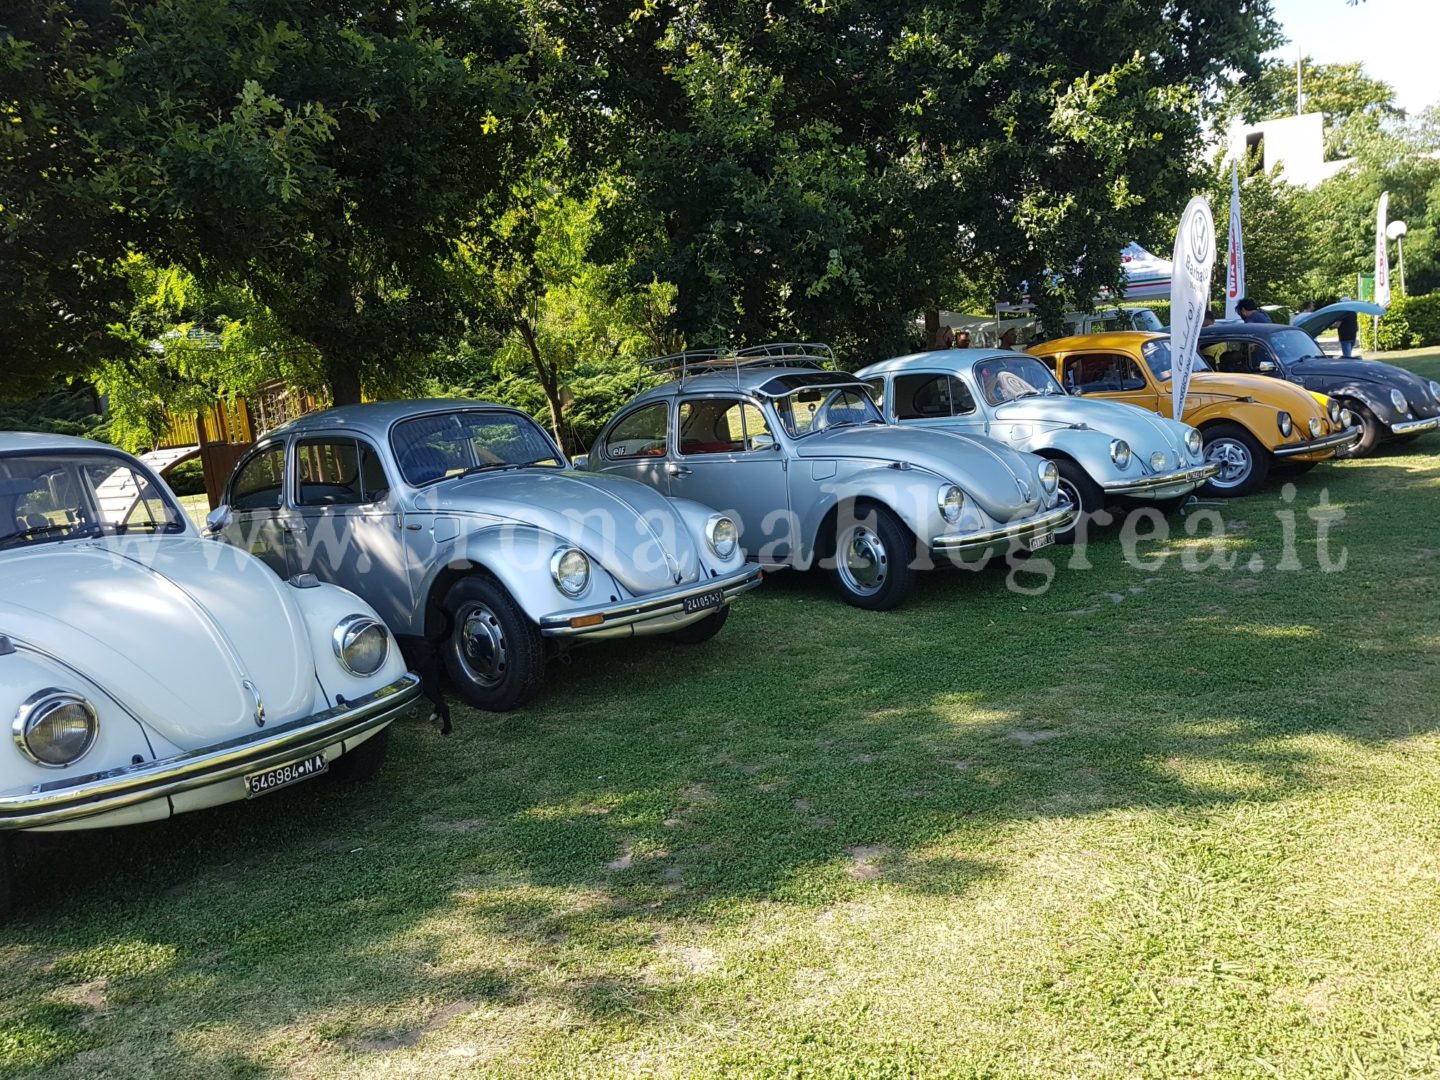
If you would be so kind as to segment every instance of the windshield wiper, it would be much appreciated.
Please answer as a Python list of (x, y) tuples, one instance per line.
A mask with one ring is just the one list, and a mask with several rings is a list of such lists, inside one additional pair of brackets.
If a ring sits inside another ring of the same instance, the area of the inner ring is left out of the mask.
[(68, 523), (52, 524), (37, 526), (13, 532), (0, 538), (0, 547), (10, 547), (40, 538), (57, 534), (63, 534), (61, 538), (92, 538), (101, 534), (101, 528), (94, 524)]
[[(456, 474), (457, 478), (489, 471), (500, 471), (539, 466), (548, 461), (553, 461), (553, 457), (521, 462), (489, 462), (471, 466)], [(550, 467), (559, 467), (552, 464)]]

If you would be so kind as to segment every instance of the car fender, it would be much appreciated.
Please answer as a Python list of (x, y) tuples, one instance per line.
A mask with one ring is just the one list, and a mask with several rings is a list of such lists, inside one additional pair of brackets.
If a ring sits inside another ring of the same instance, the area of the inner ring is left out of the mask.
[(1091, 429), (1059, 428), (1041, 432), (1023, 442), (1013, 443), (1015, 447), (1050, 459), (1067, 458), (1072, 461), (1098, 482), (1127, 479), (1138, 479), (1144, 475), (1139, 463), (1142, 448), (1148, 453), (1149, 448), (1133, 447), (1134, 452), (1127, 467), (1123, 470), (1117, 467), (1110, 454), (1110, 445), (1117, 437), (1109, 433)]
[(1238, 424), (1248, 432), (1263, 446), (1271, 451), (1283, 443), (1278, 424), (1278, 415), (1282, 410), (1276, 406), (1256, 401), (1231, 401), (1204, 406), (1186, 419), (1202, 433), (1220, 423)]
[[(895, 513), (910, 532), (925, 543), (948, 528), (939, 514), (938, 495), (941, 488), (954, 482), (925, 468), (885, 466), (868, 466), (823, 482), (805, 486), (811, 497), (802, 505), (793, 506), (803, 543), (799, 565), (808, 566), (825, 544), (822, 532), (832, 511), (846, 502), (870, 501), (886, 507)], [(984, 516), (971, 500), (966, 500), (966, 514)]]
[(1355, 401), (1369, 409), (1379, 419), (1388, 425), (1402, 418), (1395, 410), (1389, 398), (1389, 390), (1372, 384), (1356, 380), (1344, 382), (1336, 382), (1324, 388), (1323, 393), (1329, 397), (1340, 399), (1343, 407), (1347, 401)]
[(671, 497), (670, 502), (696, 540), (701, 556), (702, 565), (708, 570), (716, 570), (722, 573), (734, 572), (746, 562), (743, 550), (738, 543), (730, 559), (720, 559), (710, 547), (706, 537), (706, 529), (711, 519), (720, 516), (720, 512), (708, 505), (694, 500)]
[(342, 621), (352, 615), (367, 616), (384, 625), (383, 621), (371, 606), (354, 593), (336, 585), (325, 583), (309, 583), (305, 578), (291, 578), (288, 583), (290, 594), (303, 619), (314, 659), (316, 674), (326, 698), (325, 702), (316, 704), (314, 711), (338, 704), (337, 697), (354, 700), (402, 677), (407, 668), (392, 635), (388, 655), (378, 671), (370, 676), (357, 676), (341, 665), (336, 640), (336, 630)]

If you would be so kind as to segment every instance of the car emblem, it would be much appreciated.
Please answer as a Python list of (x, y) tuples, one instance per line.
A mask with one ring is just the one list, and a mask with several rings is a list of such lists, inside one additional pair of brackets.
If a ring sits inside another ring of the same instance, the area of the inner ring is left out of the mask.
[(1032, 498), (1032, 490), (1028, 482), (1023, 479), (1016, 477), (1016, 483), (1023, 500), (1028, 501)]
[(251, 697), (253, 704), (253, 718), (257, 727), (263, 727), (265, 722), (265, 707), (257, 686), (251, 680), (247, 679), (241, 684)]

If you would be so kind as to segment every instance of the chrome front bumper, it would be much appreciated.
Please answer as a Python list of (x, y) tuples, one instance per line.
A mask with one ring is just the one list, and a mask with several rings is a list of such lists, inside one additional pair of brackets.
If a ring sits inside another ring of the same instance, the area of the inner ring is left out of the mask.
[(1393, 435), (1417, 434), (1433, 430), (1440, 429), (1440, 416), (1408, 421), (1404, 421), (1393, 424), (1390, 429)]
[(1154, 498), (1183, 494), (1205, 482), (1219, 470), (1220, 464), (1208, 462), (1199, 466), (1189, 466), (1167, 472), (1148, 475), (1135, 480), (1123, 480), (1107, 482), (1101, 485), (1102, 491), (1109, 496), (1148, 496)]
[(1038, 536), (1066, 530), (1074, 524), (1078, 512), (1073, 505), (1067, 502), (1061, 506), (987, 532), (937, 537), (930, 541), (931, 553), (954, 558), (1001, 551), (1016, 543), (1025, 548)]
[(549, 637), (580, 638), (597, 638), (669, 632), (705, 617), (719, 606), (694, 613), (685, 613), (684, 600), (720, 590), (727, 604), (735, 597), (760, 585), (764, 572), (759, 566), (746, 566), (743, 570), (727, 577), (709, 579), (671, 591), (630, 601), (543, 616), (539, 621), (542, 635)]
[(409, 707), (420, 694), (420, 677), (408, 671), (402, 678), (362, 698), (251, 736), (164, 760), (38, 785), (26, 793), (0, 796), (0, 830), (24, 829), (64, 823), (113, 811), (233, 779), (315, 754), (334, 744), (384, 726)]
[[(1274, 457), (1283, 458), (1319, 452), (1329, 449), (1340, 450), (1347, 449), (1359, 441), (1362, 431), (1360, 425), (1352, 425), (1341, 432), (1296, 444), (1279, 447), (1272, 451)], [(1440, 424), (1440, 417), (1435, 423)]]

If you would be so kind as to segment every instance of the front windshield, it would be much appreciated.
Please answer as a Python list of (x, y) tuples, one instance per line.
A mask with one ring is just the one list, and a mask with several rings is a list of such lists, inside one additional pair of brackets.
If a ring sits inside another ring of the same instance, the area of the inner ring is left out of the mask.
[(1039, 361), (1031, 357), (1017, 355), (1005, 357), (989, 357), (976, 362), (973, 368), (973, 376), (988, 402), (993, 406), (1027, 397), (1042, 396), (1064, 396), (1064, 392), (1048, 368)]
[(130, 459), (116, 453), (51, 451), (0, 456), (0, 548), (13, 548), (63, 540), (111, 535), (173, 533), (185, 530), (185, 519), (167, 489), (157, 483)]
[(843, 426), (884, 422), (866, 388), (862, 385), (839, 387), (815, 387), (798, 389), (777, 400), (775, 404), (781, 420), (790, 436), (795, 438)]
[(1323, 354), (1314, 338), (1303, 331), (1297, 329), (1280, 331), (1269, 336), (1268, 341), (1272, 350), (1281, 362), (1285, 364), (1308, 358), (1324, 358)]
[[(1167, 381), (1171, 378), (1172, 354), (1169, 337), (1147, 341), (1142, 347), (1142, 354), (1151, 371), (1157, 380)], [(1207, 371), (1212, 370), (1199, 352), (1192, 354), (1192, 371)]]
[(530, 417), (506, 411), (471, 409), (420, 416), (397, 423), (390, 438), (400, 470), (406, 481), (414, 487), (465, 473), (530, 466), (565, 467), (550, 439)]

